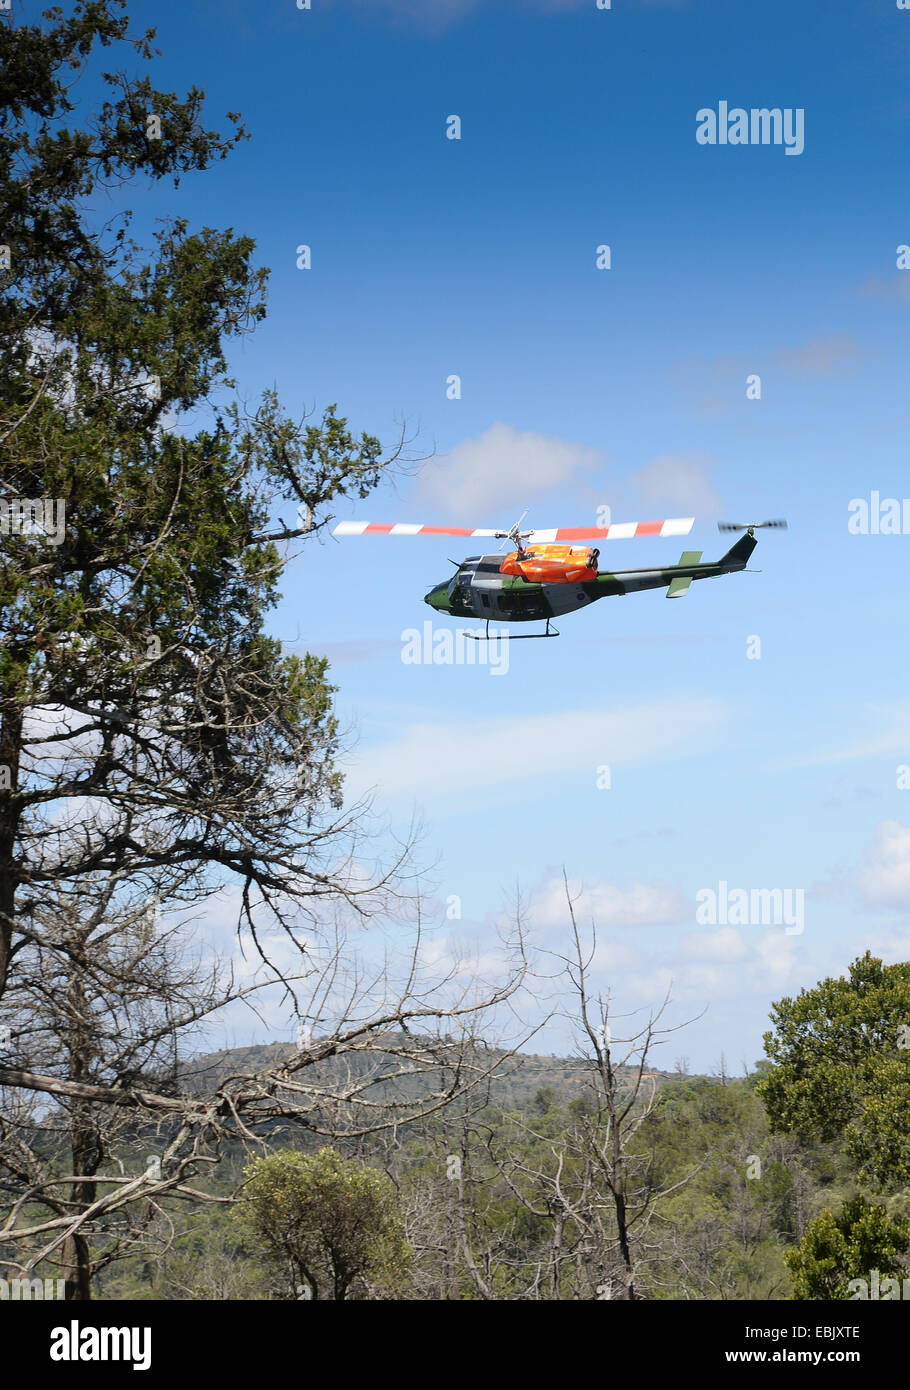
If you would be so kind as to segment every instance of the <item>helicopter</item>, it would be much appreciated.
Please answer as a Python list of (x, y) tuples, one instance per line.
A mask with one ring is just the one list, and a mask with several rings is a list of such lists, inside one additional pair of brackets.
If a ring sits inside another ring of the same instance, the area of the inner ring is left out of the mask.
[(435, 536), (500, 539), (515, 547), (506, 554), (476, 555), (456, 563), (455, 575), (432, 586), (423, 599), (432, 609), (456, 618), (480, 618), (486, 620), (486, 636), (468, 633), (477, 640), (490, 640), (489, 622), (510, 623), (545, 621), (544, 632), (514, 635), (514, 640), (560, 636), (552, 620), (604, 597), (666, 587), (668, 599), (686, 595), (693, 581), (744, 571), (756, 546), (755, 530), (763, 528), (786, 528), (786, 521), (776, 520), (742, 524), (719, 522), (720, 532), (745, 532), (717, 562), (702, 563), (702, 551), (684, 551), (675, 566), (601, 572), (599, 548), (574, 545), (573, 541), (686, 536), (694, 525), (694, 518), (677, 518), (660, 521), (613, 523), (606, 526), (521, 530), (527, 511), (510, 530), (474, 529), (405, 523), (341, 522), (333, 529), (336, 536), (370, 535)]

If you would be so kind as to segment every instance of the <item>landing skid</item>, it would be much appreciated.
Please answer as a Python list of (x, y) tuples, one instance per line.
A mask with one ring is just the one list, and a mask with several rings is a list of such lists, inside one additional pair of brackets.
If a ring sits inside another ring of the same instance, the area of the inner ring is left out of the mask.
[[(551, 619), (546, 619), (546, 630), (542, 633), (514, 634), (510, 632), (505, 634), (509, 641), (520, 640), (533, 640), (560, 636), (559, 631), (551, 627)], [(490, 638), (489, 633), (490, 619), (486, 623), (486, 630), (483, 636), (477, 634), (469, 630), (465, 630), (465, 635), (473, 640), (482, 641), (500, 640), (500, 637)]]

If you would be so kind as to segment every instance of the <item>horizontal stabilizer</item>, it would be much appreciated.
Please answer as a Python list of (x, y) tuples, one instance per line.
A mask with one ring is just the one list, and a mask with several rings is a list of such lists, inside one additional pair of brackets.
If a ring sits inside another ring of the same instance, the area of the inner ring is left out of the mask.
[[(673, 578), (669, 584), (666, 597), (671, 598), (683, 597), (688, 591), (692, 580), (692, 576), (678, 576)], [(702, 556), (702, 552), (683, 552), (679, 562), (679, 567), (693, 566), (700, 563)]]

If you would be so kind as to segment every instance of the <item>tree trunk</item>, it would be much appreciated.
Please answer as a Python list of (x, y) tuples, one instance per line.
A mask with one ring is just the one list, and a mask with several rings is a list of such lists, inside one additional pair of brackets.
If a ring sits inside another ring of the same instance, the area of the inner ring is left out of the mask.
[(79, 1234), (67, 1236), (62, 1248), (62, 1267), (61, 1271), (65, 1284), (64, 1298), (68, 1301), (87, 1301), (91, 1299), (91, 1274), (92, 1270), (90, 1252), (87, 1240)]
[[(85, 1021), (91, 1017), (86, 988), (87, 961), (84, 938), (80, 936), (73, 945), (68, 993), (69, 1037), (69, 1080), (91, 1081), (92, 1041)], [(101, 1157), (101, 1142), (89, 1103), (74, 1100), (70, 1113), (70, 1141), (73, 1176), (81, 1179), (72, 1186), (73, 1207), (79, 1213), (95, 1202), (98, 1184), (89, 1180), (97, 1171)], [(91, 1300), (92, 1261), (88, 1239), (78, 1232), (66, 1239), (63, 1248), (65, 1298), (68, 1302)]]
[(4, 702), (0, 716), (0, 998), (5, 992), (11, 952), (17, 879), (15, 871), (15, 850), (21, 812), (17, 789), (23, 724), (22, 710), (16, 705)]

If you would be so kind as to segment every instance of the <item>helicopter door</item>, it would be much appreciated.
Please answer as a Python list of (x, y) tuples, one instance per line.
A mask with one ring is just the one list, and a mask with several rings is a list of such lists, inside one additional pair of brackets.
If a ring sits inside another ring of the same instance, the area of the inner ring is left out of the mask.
[(500, 594), (497, 601), (501, 616), (507, 620), (518, 621), (531, 621), (545, 618), (550, 615), (550, 611), (544, 600), (541, 590), (536, 586), (527, 590), (513, 589)]

